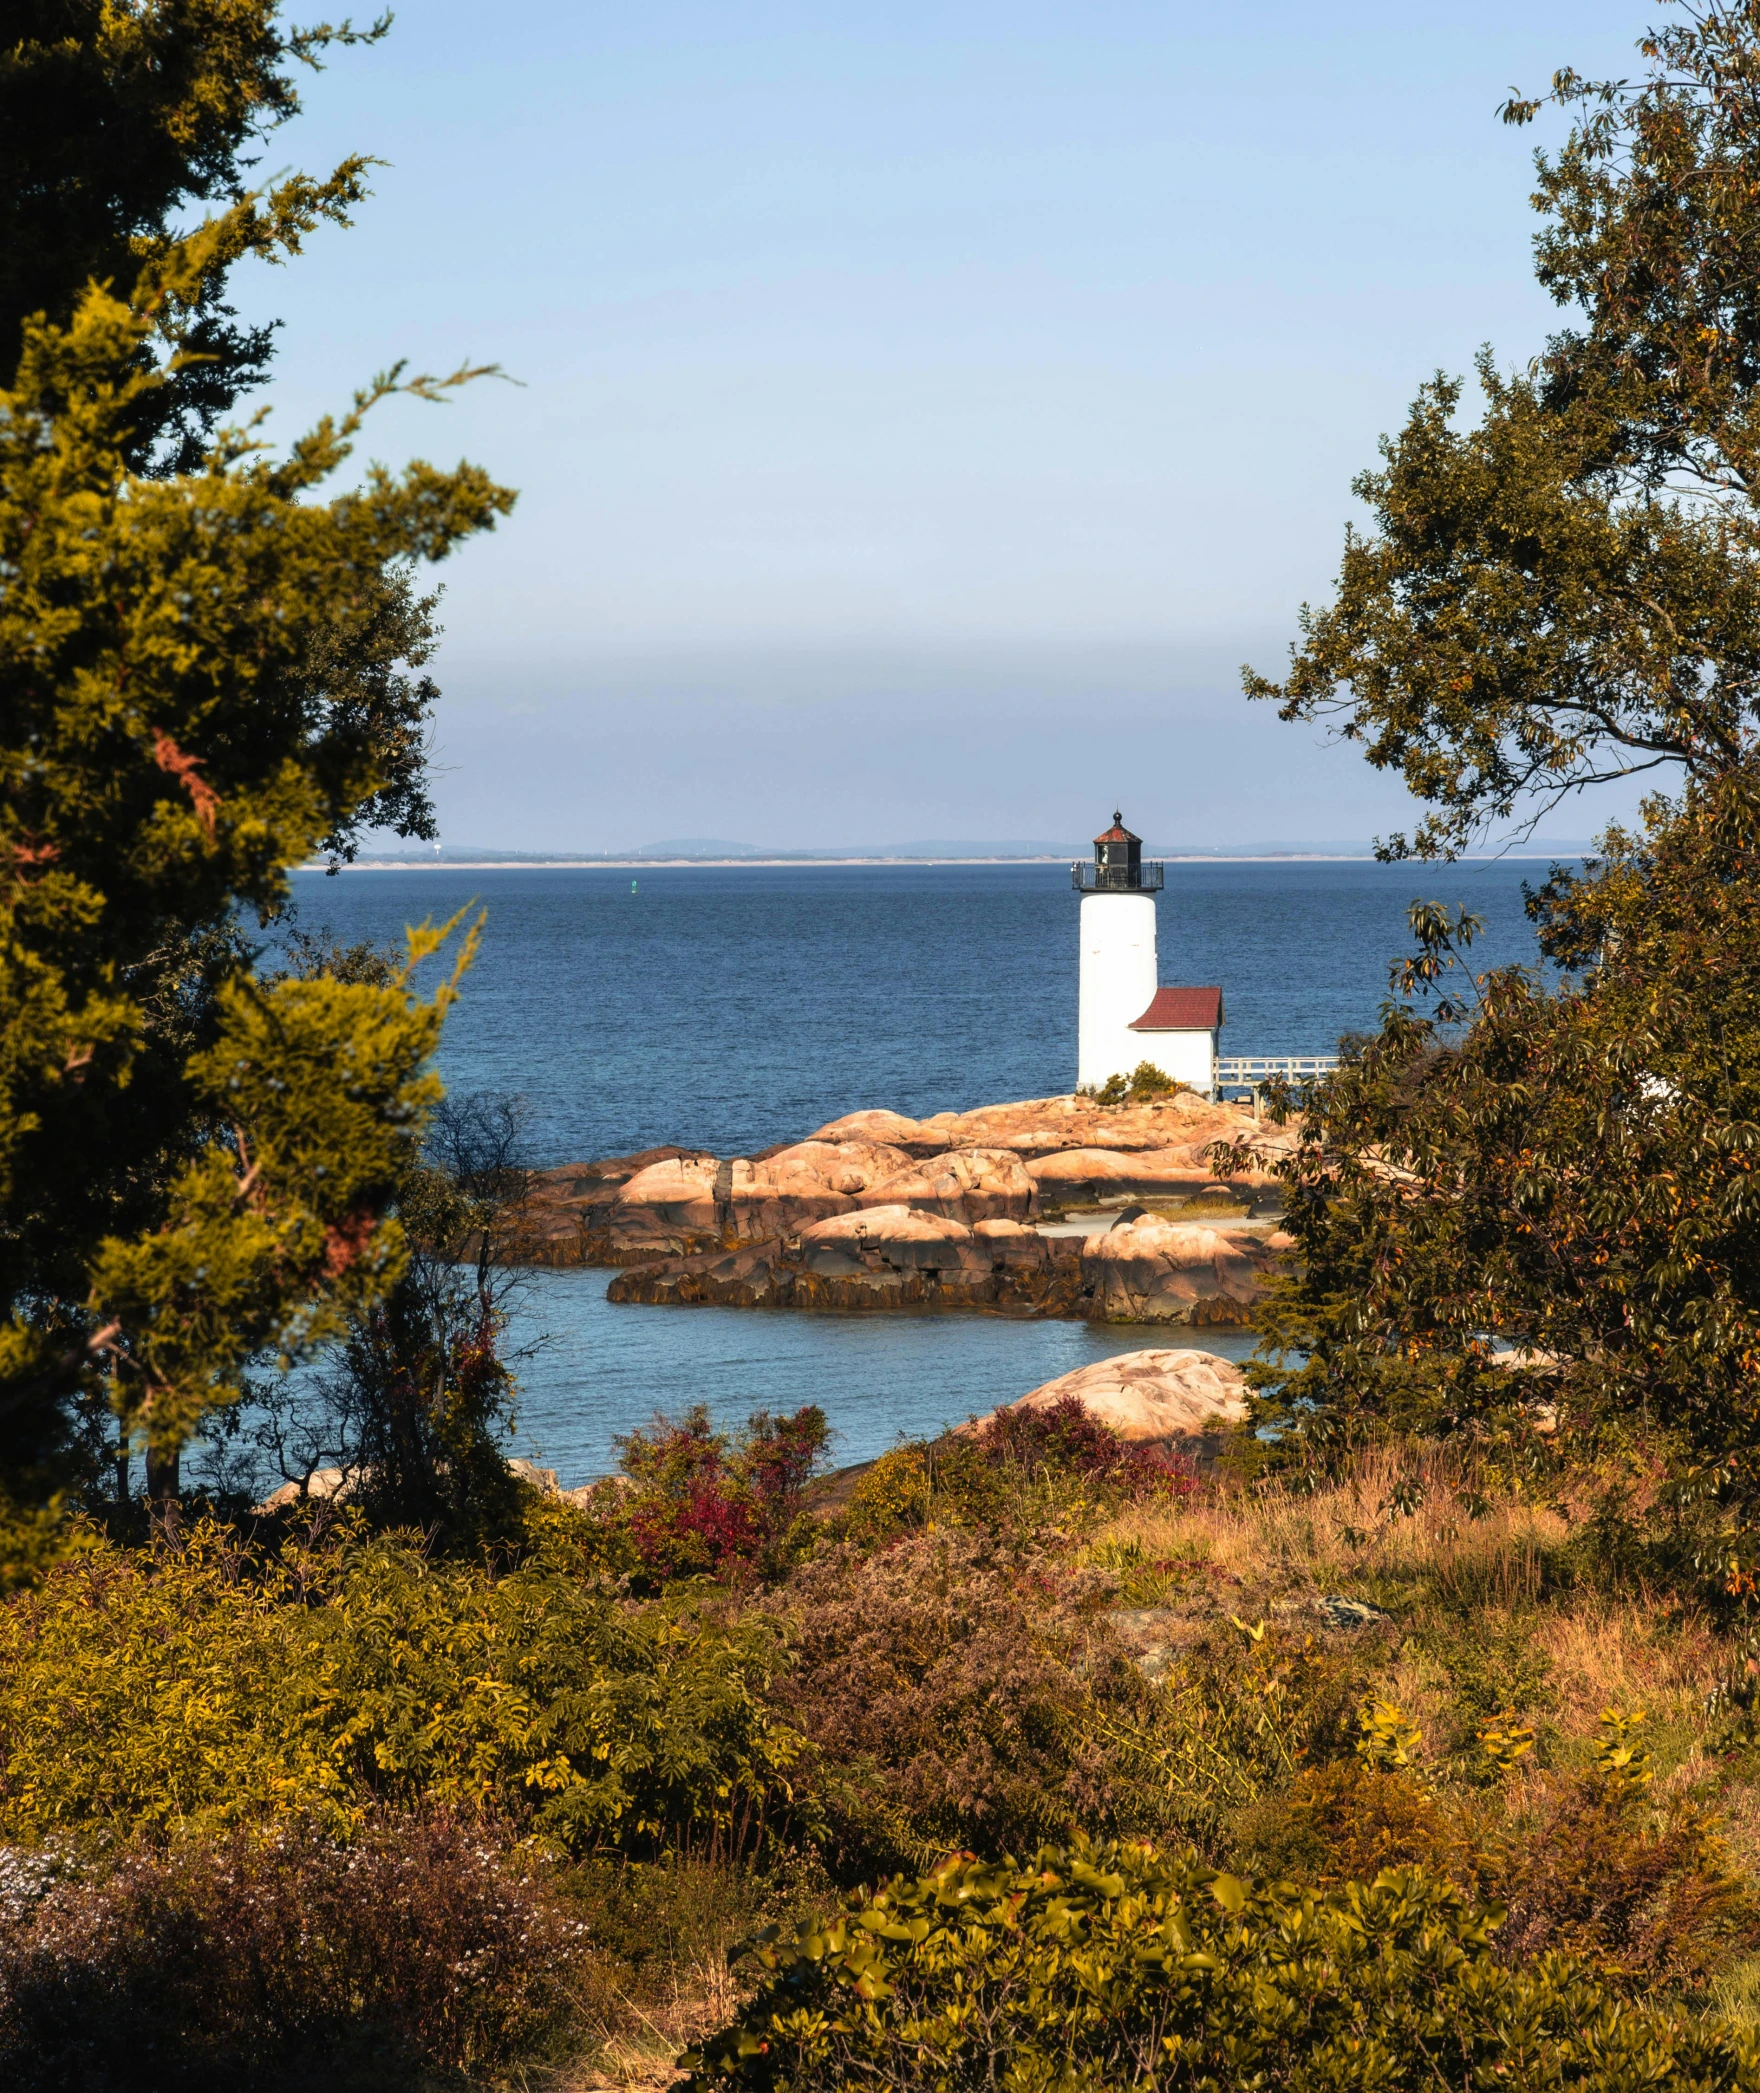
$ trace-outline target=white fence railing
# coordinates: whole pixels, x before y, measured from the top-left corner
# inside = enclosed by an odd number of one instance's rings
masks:
[[[1278,1077],[1294,1082],[1330,1073],[1338,1067],[1338,1055],[1217,1057],[1214,1063],[1214,1089],[1218,1094],[1227,1089],[1257,1089],[1268,1080]]]

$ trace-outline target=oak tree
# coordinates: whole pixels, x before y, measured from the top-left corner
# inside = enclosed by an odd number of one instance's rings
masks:
[[[1354,489],[1374,514],[1372,532],[1348,531],[1335,601],[1302,614],[1303,637],[1281,682],[1246,671],[1248,694],[1277,702],[1285,720],[1327,720],[1431,809],[1413,833],[1386,839],[1386,856],[1450,854],[1511,816],[1530,824],[1580,787],[1649,771],[1708,780],[1751,758],[1760,728],[1760,0],[1684,0],[1670,25],[1643,38],[1641,79],[1596,82],[1562,70],[1546,96],[1508,102],[1506,120],[1526,124],[1550,103],[1576,112],[1565,146],[1537,156],[1538,278],[1570,316],[1539,357],[1520,370],[1500,370],[1487,349],[1477,363],[1482,412],[1463,427],[1461,381],[1440,375],[1422,389],[1405,427]]]
[[[1515,373],[1480,359],[1481,412],[1467,423],[1457,382],[1435,379],[1359,488],[1376,528],[1348,537],[1336,600],[1309,614],[1286,680],[1247,679],[1291,720],[1331,719],[1430,808],[1419,828],[1382,845],[1385,856],[1453,854],[1492,824],[1528,819],[1585,785],[1653,770],[1677,792],[1649,800],[1640,831],[1610,831],[1596,860],[1554,874],[1529,900],[1547,967],[1471,975],[1471,923],[1417,904],[1418,956],[1398,969],[1378,1033],[1346,1044],[1340,1071],[1303,1097],[1299,1142],[1282,1164],[1298,1261],[1269,1306],[1259,1379],[1305,1447],[1390,1428],[1509,1430],[1532,1446],[1535,1420],[1638,1438],[1751,1533],[1760,1522],[1760,608],[1760,4],[1691,0],[1641,43],[1642,77],[1594,83],[1561,71],[1546,97],[1512,100],[1505,117],[1526,123],[1549,101],[1575,113],[1564,147],[1538,159],[1539,277],[1569,314],[1541,356]]]

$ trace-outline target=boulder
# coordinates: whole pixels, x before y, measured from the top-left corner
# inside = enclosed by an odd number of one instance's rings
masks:
[[[1020,1157],[1010,1150],[975,1148],[949,1152],[910,1164],[869,1191],[858,1194],[858,1204],[889,1205],[900,1204],[953,1217],[969,1224],[992,1219],[1023,1220],[1036,1210],[1036,1187]]]
[[[1245,1376],[1235,1363],[1196,1349],[1148,1349],[1101,1360],[1065,1374],[1023,1396],[1013,1408],[1044,1409],[1073,1395],[1097,1419],[1128,1443],[1180,1447],[1248,1419]]]
[[[1182,1147],[1124,1152],[1082,1147],[1034,1158],[1025,1165],[1044,1208],[1052,1209],[1150,1197],[1188,1199],[1205,1194],[1216,1195],[1222,1191],[1206,1160]]]
[[[280,1510],[300,1501],[302,1497],[315,1501],[347,1498],[355,1493],[360,1477],[356,1471],[333,1466],[317,1468],[308,1475],[303,1486],[296,1480],[285,1481],[252,1508],[255,1513],[264,1514]]]
[[[952,1217],[900,1204],[874,1206],[818,1222],[800,1233],[797,1253],[811,1270],[816,1257],[830,1270],[835,1260],[854,1261],[870,1270],[875,1260],[899,1270],[988,1272],[989,1261],[980,1250],[974,1230]]]
[[[1218,1326],[1246,1323],[1281,1252],[1291,1247],[1291,1239],[1280,1233],[1268,1235],[1243,1226],[1219,1227],[1175,1221],[1151,1214],[1120,1221],[1102,1233],[1080,1239],[1088,1316],[1107,1321],[1156,1321]]]
[[[1018,1221],[1004,1218],[979,1220],[974,1226],[974,1238],[994,1263],[1017,1266],[1042,1266],[1046,1261],[1046,1239],[1037,1230]]]
[[[873,1109],[850,1113],[818,1130],[809,1138],[815,1141],[840,1143],[847,1140],[865,1140],[899,1149],[912,1156],[927,1156],[939,1153],[950,1145],[946,1131],[889,1110]]]
[[[524,1457],[514,1457],[507,1460],[506,1465],[510,1474],[547,1496],[560,1496],[557,1471],[553,1468],[541,1466]]]
[[[1145,1199],[1187,1202],[1197,1200],[1239,1205],[1254,1211],[1277,1204],[1278,1185],[1268,1170],[1242,1170],[1220,1180],[1213,1171],[1207,1143],[1134,1151],[1075,1149],[1033,1159],[1026,1166],[1034,1181],[1043,1211],[1051,1211]]]
[[[1328,1627],[1349,1630],[1392,1624],[1393,1615],[1371,1603],[1336,1594],[1320,1594],[1312,1603],[1314,1612],[1319,1615]]]
[[[750,1241],[792,1231],[828,1216],[850,1211],[862,1195],[907,1170],[912,1160],[902,1149],[868,1140],[822,1141],[816,1139],[789,1146],[758,1162],[735,1161],[726,1170],[724,1233],[736,1241]]]
[[[612,1210],[625,1185],[644,1170],[688,1156],[713,1163],[699,1153],[668,1146],[582,1165],[569,1165],[535,1173],[523,1207],[514,1222],[511,1261],[539,1265],[569,1266],[606,1261],[603,1253],[610,1247]]]
[[[718,1239],[716,1185],[722,1167],[714,1156],[681,1154],[641,1169],[621,1187],[610,1207],[607,1231],[616,1246],[649,1254],[680,1254]]]
[[[621,1271],[606,1290],[608,1301],[664,1305],[708,1304],[748,1307],[807,1305],[795,1299],[799,1267],[785,1256],[780,1239],[774,1241],[630,1266]]]

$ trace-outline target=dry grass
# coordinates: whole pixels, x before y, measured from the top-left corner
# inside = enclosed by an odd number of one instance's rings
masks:
[[[680,2052],[732,2021],[744,1996],[721,1953],[700,1953],[671,1969],[666,1992],[618,1998],[614,2026],[607,2028],[593,2055],[553,2082],[554,2093],[643,2093],[675,2083],[684,2077],[675,2064]]]
[[[1574,1521],[1554,1507],[1505,1497],[1487,1504],[1473,1496],[1473,1478],[1461,1457],[1444,1448],[1412,1445],[1372,1451],[1339,1483],[1310,1492],[1276,1484],[1225,1489],[1193,1504],[1131,1506],[1093,1536],[1091,1557],[1123,1578],[1127,1604],[1207,1604],[1217,1612],[1284,1616],[1324,1593],[1374,1602],[1394,1615],[1397,1638],[1378,1683],[1420,1727],[1428,1749],[1441,1749],[1451,1692],[1449,1672],[1430,1646],[1466,1633],[1488,1649],[1517,1636],[1545,1662],[1553,1756],[1561,1763],[1588,1761],[1604,1710],[1643,1711],[1657,1768],[1678,1786],[1708,1772],[1712,1725],[1706,1702],[1729,1657],[1708,1620],[1673,1595],[1610,1596],[1578,1576],[1571,1555]]]
[[[1193,1505],[1131,1507],[1095,1536],[1096,1557],[1194,1563],[1264,1597],[1376,1585],[1424,1587],[1461,1605],[1512,1607],[1535,1603],[1546,1588],[1549,1563],[1569,1539],[1569,1522],[1545,1506],[1505,1501],[1474,1518],[1462,1461],[1439,1448],[1374,1451],[1340,1484],[1313,1492],[1278,1485],[1229,1491]]]

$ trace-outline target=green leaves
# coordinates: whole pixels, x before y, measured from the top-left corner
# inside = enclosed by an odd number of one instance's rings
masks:
[[[1043,1848],[1028,1865],[953,1857],[930,1875],[855,1897],[836,1917],[805,1922],[791,1939],[773,1929],[749,1948],[764,1977],[731,2026],[682,2059],[696,2085],[810,2092],[855,2083],[886,2087],[1205,2088],[1272,2084],[1317,2093],[1384,2085],[1612,2089],[1644,2085],[1663,2093],[1754,2087],[1760,2065],[1750,2040],[1709,2023],[1690,2028],[1622,2004],[1586,1971],[1553,1956],[1513,1972],[1487,1953],[1499,1916],[1418,1870],[1391,1871],[1326,1898],[1224,1876],[1145,1844]]]
[[[765,1700],[781,1660],[780,1639],[760,1620],[718,1623],[681,1608],[626,1608],[608,1588],[537,1560],[499,1579],[475,1568],[438,1569],[397,1538],[367,1542],[346,1532],[320,1548],[289,1546],[273,1559],[242,1551],[217,1526],[199,1525],[156,1557],[105,1548],[51,1569],[39,1590],[0,1612],[0,1831],[32,1839],[56,1829],[205,1829],[305,1816],[345,1831],[375,1802],[444,1807],[521,1824],[563,1848],[647,1855],[664,1845],[747,1852],[793,1810],[791,1776],[803,1744]]]
[[[229,984],[220,993],[221,1037],[188,1064],[192,1082],[230,1136],[189,1163],[170,1188],[166,1222],[143,1239],[111,1239],[100,1247],[93,1270],[93,1312],[111,1328],[117,1407],[155,1448],[174,1452],[207,1410],[240,1394],[239,1371],[254,1354],[274,1350],[285,1365],[331,1335],[398,1277],[405,1257],[401,1228],[385,1211],[416,1164],[426,1114],[441,1092],[428,1067],[444,1013],[475,948],[476,928],[465,938],[451,977],[425,1002],[408,992],[413,969],[458,923],[411,933],[409,965],[386,986],[317,978]]]
[[[1640,1429],[1650,1450],[1716,1477],[1705,1493],[1749,1518],[1760,1497],[1760,1413],[1753,1399],[1753,1363],[1760,1355],[1760,1257],[1752,1221],[1760,1193],[1760,777],[1745,767],[1649,809],[1643,836],[1610,833],[1603,858],[1582,873],[1559,870],[1532,902],[1544,949],[1579,971],[1553,986],[1513,969],[1481,977],[1464,1030],[1409,1004],[1389,1004],[1376,1037],[1352,1043],[1337,1074],[1305,1097],[1296,1149],[1280,1164],[1301,1268],[1278,1286],[1267,1315],[1272,1344],[1302,1361],[1257,1367],[1296,1443],[1311,1447],[1393,1428],[1438,1429],[1472,1420],[1500,1440],[1504,1464],[1539,1477],[1563,1445]],[[1449,990],[1444,972],[1414,987]]]

